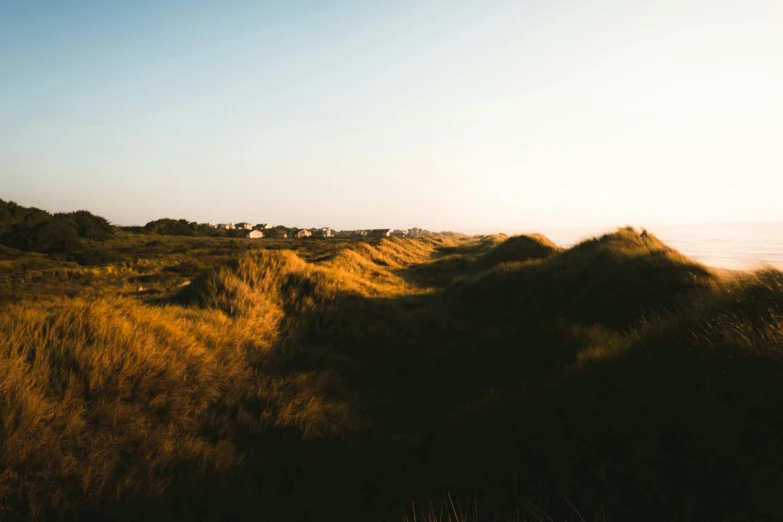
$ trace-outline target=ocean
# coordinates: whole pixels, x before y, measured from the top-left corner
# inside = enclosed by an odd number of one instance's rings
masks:
[[[654,235],[670,246],[692,259],[708,266],[739,270],[751,270],[767,266],[772,266],[783,271],[783,222],[769,222],[767,223],[745,223],[698,225],[664,225],[656,227],[647,227],[648,232]],[[542,231],[545,235],[561,247],[569,247],[580,241],[613,230],[581,227],[564,227]]]

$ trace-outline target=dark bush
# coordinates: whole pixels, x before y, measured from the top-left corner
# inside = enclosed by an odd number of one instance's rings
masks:
[[[108,239],[114,235],[114,229],[108,220],[84,210],[74,212],[54,214],[54,218],[67,220],[76,231],[79,236],[87,239],[99,241]]]
[[[46,222],[42,222],[30,227],[19,227],[4,236],[4,243],[15,248],[22,250],[46,253],[74,253],[82,250],[83,245],[76,231],[65,220],[53,220]]]
[[[40,209],[23,207],[13,202],[0,201],[0,243],[21,250],[55,254],[68,254],[81,253],[85,247],[80,238],[100,241],[107,239],[114,234],[114,229],[106,219],[86,211],[79,211],[52,215]]]
[[[198,231],[187,220],[183,219],[176,220],[174,219],[164,218],[148,222],[144,228],[148,231],[162,235],[167,235],[190,236],[198,235]]]

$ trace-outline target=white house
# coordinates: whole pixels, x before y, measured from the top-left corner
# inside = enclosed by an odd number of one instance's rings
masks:
[[[252,230],[244,234],[246,238],[251,238],[255,239],[259,238],[263,238],[264,236],[263,232],[262,232],[258,230]]]
[[[312,234],[309,230],[305,229],[299,230],[295,229],[292,229],[289,233],[289,238],[301,238],[310,237],[313,235]]]
[[[334,237],[335,235],[334,230],[328,227],[322,227],[324,228],[312,229],[311,231],[314,237],[319,237],[323,238]]]

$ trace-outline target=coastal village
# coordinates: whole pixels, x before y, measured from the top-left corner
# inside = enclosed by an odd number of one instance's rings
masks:
[[[238,223],[206,224],[211,228],[230,230],[246,230],[244,237],[255,239],[267,238],[288,239],[317,238],[331,238],[335,237],[346,238],[354,238],[369,237],[378,238],[387,237],[410,238],[425,237],[431,235],[430,231],[417,227],[406,229],[376,229],[346,230],[336,231],[329,227],[313,228],[307,229],[291,228],[266,224],[259,224],[255,225],[245,222]]]

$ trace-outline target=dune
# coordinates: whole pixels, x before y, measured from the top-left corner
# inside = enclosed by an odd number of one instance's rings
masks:
[[[561,250],[543,236],[456,237],[345,242],[324,253],[322,242],[293,251],[275,243],[226,256],[223,242],[215,242],[215,262],[202,258],[187,286],[178,286],[187,260],[175,251],[149,261],[92,271],[79,296],[12,301],[0,311],[0,445],[0,506],[8,519],[252,519],[392,520],[407,506],[476,505],[478,520],[503,519],[533,504],[553,520],[573,520],[574,511],[611,520],[716,519],[772,520],[782,514],[778,502],[782,415],[783,275],[775,269],[741,274],[710,269],[690,260],[645,231],[620,229]],[[159,293],[146,295],[128,291],[142,274]],[[69,276],[78,268],[52,261],[42,273]]]

